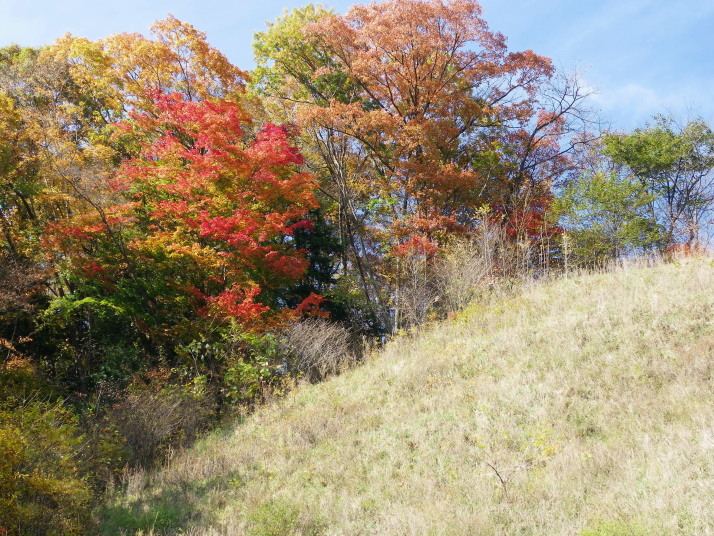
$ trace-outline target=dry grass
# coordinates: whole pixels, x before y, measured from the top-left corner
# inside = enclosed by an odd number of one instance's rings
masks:
[[[706,257],[653,267],[631,267],[604,274],[576,276],[527,287],[511,296],[472,306],[453,321],[423,329],[418,337],[397,339],[364,365],[321,384],[304,386],[282,401],[262,409],[227,434],[212,436],[156,474],[130,476],[126,492],[116,496],[105,512],[105,534],[136,533],[208,535],[502,535],[714,535],[714,264]]]

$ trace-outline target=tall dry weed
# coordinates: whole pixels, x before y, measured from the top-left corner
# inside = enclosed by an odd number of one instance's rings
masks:
[[[302,375],[310,381],[314,382],[322,380],[329,376],[334,375],[354,365],[362,357],[362,350],[355,333],[343,325],[320,318],[307,318],[289,325],[282,333],[281,344],[289,372]]]

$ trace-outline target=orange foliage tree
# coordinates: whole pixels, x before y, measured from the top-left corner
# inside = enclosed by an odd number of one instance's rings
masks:
[[[307,33],[333,52],[337,69],[344,71],[359,89],[359,99],[352,103],[330,102],[327,111],[321,106],[312,106],[303,111],[306,120],[318,121],[348,134],[374,162],[371,190],[390,200],[391,226],[407,236],[414,232],[431,235],[468,223],[467,210],[487,200],[480,193],[486,180],[473,157],[493,153],[495,139],[478,134],[491,127],[509,122],[521,123],[532,116],[536,91],[552,72],[551,61],[532,52],[508,53],[503,36],[489,32],[476,1],[439,2],[393,1],[352,8],[346,16],[328,16],[308,27]]]
[[[357,268],[371,277],[390,270],[385,254],[417,235],[438,244],[455,233],[467,233],[480,223],[484,204],[492,207],[522,240],[534,235],[530,228],[548,203],[551,183],[565,173],[569,165],[567,154],[584,139],[576,135],[588,122],[578,107],[585,96],[575,79],[557,75],[549,59],[530,51],[508,52],[505,36],[490,31],[475,0],[388,0],[383,2],[354,6],[344,16],[311,6],[286,15],[257,37],[256,46],[258,64],[253,83],[272,109],[280,109],[311,135],[307,141],[314,168],[321,171],[326,188],[339,206],[339,223],[347,228]],[[375,255],[373,275],[360,267]]]
[[[153,102],[150,96],[152,91],[181,94],[188,100],[200,100],[208,98],[225,98],[234,100],[243,93],[247,73],[231,64],[221,52],[208,44],[204,33],[170,15],[164,20],[158,21],[152,25],[149,38],[137,33],[120,33],[98,41],[93,41],[68,34],[43,51],[42,58],[68,64],[72,79],[88,99],[102,104],[100,113],[107,122],[111,122],[115,114],[122,114],[131,109],[151,109]]]

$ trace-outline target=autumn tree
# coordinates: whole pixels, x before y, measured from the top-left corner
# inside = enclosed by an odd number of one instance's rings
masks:
[[[465,233],[479,224],[480,206],[491,205],[521,238],[528,239],[534,211],[541,212],[549,197],[550,185],[568,168],[567,152],[585,140],[574,133],[588,122],[578,109],[585,95],[575,80],[557,75],[549,60],[530,51],[509,53],[504,35],[491,32],[481,16],[481,7],[473,0],[450,1],[390,1],[352,7],[344,17],[312,5],[285,15],[256,39],[255,88],[267,98],[267,106],[279,109],[310,133],[308,159],[322,177],[326,195],[337,204],[336,219],[353,254],[351,261],[367,292],[382,310],[392,293],[382,296],[372,281],[382,279],[394,268],[383,262],[396,246],[418,236],[438,244],[454,233]]]
[[[251,119],[239,105],[223,100],[193,102],[177,94],[156,94],[155,113],[137,112],[120,129],[145,141],[140,155],[124,163],[110,182],[116,202],[101,213],[85,213],[53,227],[47,243],[59,253],[56,259],[72,286],[72,294],[55,302],[54,307],[59,313],[81,307],[98,324],[102,315],[129,319],[153,345],[153,349],[168,348],[207,336],[207,325],[219,326],[229,318],[245,330],[260,330],[284,308],[280,291],[302,277],[307,267],[305,252],[294,246],[294,231],[312,226],[305,215],[316,206],[313,177],[298,169],[303,159],[291,142],[287,128],[267,124],[251,139],[244,132]],[[310,296],[297,309],[317,305],[317,298]],[[83,325],[90,330],[94,322],[87,320]]]
[[[143,109],[152,106],[151,92],[179,93],[189,100],[200,100],[213,97],[234,99],[242,93],[247,74],[229,62],[225,56],[206,41],[206,34],[170,15],[164,20],[158,21],[151,26],[149,38],[137,33],[121,33],[100,40],[94,41],[68,34],[43,51],[44,58],[69,64],[72,79],[85,93],[87,100],[111,109],[97,110],[106,122],[111,122],[113,113],[121,113],[133,108]]]
[[[153,91],[180,92],[190,101],[216,97],[236,98],[243,92],[246,75],[206,42],[204,34],[170,16],[152,27],[152,39],[138,34],[120,34],[95,42],[67,35],[52,45],[41,50],[13,46],[0,50],[0,181],[0,229],[7,248],[17,253],[25,247],[18,241],[20,236],[30,239],[50,221],[58,221],[70,213],[98,210],[105,202],[106,180],[114,166],[137,150],[137,145],[124,138],[112,136],[116,123],[124,119],[131,110],[151,111]],[[27,236],[32,224],[36,229]]]
[[[71,85],[67,69],[57,64],[39,62],[40,50],[11,46],[0,51],[0,226],[2,230],[2,249],[17,261],[25,261],[36,253],[39,235],[48,221],[60,219],[68,213],[68,189],[63,181],[62,167],[81,164],[71,146],[84,138],[84,132],[70,116],[62,113],[57,103],[74,99],[77,95],[71,95]],[[74,139],[60,135],[61,131],[69,132],[74,129]],[[67,157],[68,153],[73,153],[74,157]]]
[[[300,120],[299,113],[305,106],[315,104],[328,107],[331,101],[350,102],[359,100],[359,90],[344,73],[314,75],[326,66],[336,68],[338,64],[332,58],[331,52],[306,36],[305,28],[333,12],[321,6],[309,5],[281,16],[266,32],[257,34],[254,48],[258,65],[253,73],[252,90],[262,97],[263,105],[269,116],[288,122],[300,122],[300,139],[307,165],[320,181],[319,196],[325,221],[329,226],[336,229],[340,247],[335,253],[333,263],[340,276],[331,301],[346,301],[359,306],[351,307],[353,321],[366,311],[365,323],[357,322],[358,328],[382,331],[389,321],[378,270],[380,251],[370,232],[370,217],[363,209],[370,199],[370,192],[357,179],[368,167],[366,160],[357,153],[349,136],[335,128]]]
[[[47,356],[47,369],[58,375],[83,375],[92,368],[84,365],[93,356],[80,348],[86,347],[86,319],[77,311],[89,309],[90,305],[64,308],[66,314],[34,318],[43,329],[23,324],[22,330],[17,325],[19,311],[28,311],[28,296],[71,300],[82,278],[70,271],[60,271],[44,257],[46,228],[58,229],[70,221],[95,221],[109,227],[114,207],[123,199],[110,185],[115,170],[122,160],[140,153],[143,133],[117,132],[117,126],[133,112],[156,113],[153,96],[156,91],[178,92],[189,101],[220,98],[238,100],[243,93],[246,75],[206,42],[205,35],[173,17],[156,23],[149,38],[138,34],[122,34],[94,41],[67,35],[52,45],[39,50],[13,46],[0,50],[0,254],[14,278],[6,293],[16,311],[5,311],[0,333],[27,341],[27,353]],[[126,318],[106,331],[111,340],[131,341],[136,327]],[[116,311],[105,303],[99,303],[95,312],[101,316],[116,316]],[[48,341],[67,340],[64,351],[53,350]],[[131,342],[120,353],[128,357],[137,353]],[[55,260],[66,264],[66,259],[59,255]],[[26,336],[35,330],[35,338]]]
[[[110,430],[103,437],[107,409],[95,394],[104,381],[123,386],[136,371],[151,373],[152,366],[180,366],[179,348],[196,338],[219,347],[226,324],[234,323],[239,334],[277,320],[284,307],[278,286],[293,287],[307,262],[290,233],[308,225],[305,214],[312,209],[310,176],[291,170],[301,165],[287,130],[269,126],[261,130],[237,102],[242,99],[247,74],[234,66],[192,26],[172,18],[155,23],[150,36],[123,34],[96,41],[67,36],[42,50],[12,46],[0,50],[0,367],[0,435],[5,435],[2,496],[0,532],[85,534],[91,495],[81,461],[91,450],[103,471],[119,458],[106,459],[105,440],[120,443]],[[187,154],[164,155],[161,163],[178,166],[201,151],[210,153],[201,172],[222,175],[202,193],[216,203],[200,205],[206,223],[217,226],[203,235],[175,213],[163,217],[154,212],[162,201],[197,202],[201,186],[167,194],[148,168],[129,179],[129,167],[155,162],[151,145],[172,131]],[[170,94],[193,110],[181,112],[177,129],[151,119],[169,120],[167,110],[159,111],[157,94]],[[34,372],[32,385],[17,380],[20,365]],[[226,113],[226,122],[213,126],[211,115]],[[200,142],[196,128],[214,132]],[[185,369],[179,369],[172,381],[186,380]],[[80,427],[89,433],[83,439],[76,415],[84,412]],[[233,246],[243,231],[246,247]],[[248,181],[255,181],[254,197],[248,196]],[[117,170],[126,159],[135,159],[122,168],[124,183]],[[301,307],[307,310],[319,300],[313,297]],[[55,404],[50,405],[45,392],[50,387]],[[302,300],[292,299],[292,310],[298,310]],[[211,396],[226,396],[212,386]],[[195,363],[191,378],[202,373]],[[257,228],[251,228],[250,217],[257,218]],[[132,199],[143,195],[144,206]]]

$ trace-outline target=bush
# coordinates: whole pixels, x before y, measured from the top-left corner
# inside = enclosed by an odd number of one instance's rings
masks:
[[[281,342],[282,350],[286,357],[286,364],[290,372],[304,375],[309,381],[314,382],[322,380],[328,376],[336,374],[348,368],[361,359],[362,355],[361,349],[353,332],[349,329],[339,324],[320,318],[308,318],[292,324],[286,328],[282,334]]]
[[[279,344],[275,337],[270,334],[259,335],[234,328],[225,335],[228,342],[221,359],[224,364],[225,368],[222,378],[222,388],[223,398],[233,404],[246,404],[251,405],[256,402],[262,390],[274,376],[279,363]]]
[[[110,419],[131,452],[130,464],[145,467],[153,466],[163,451],[170,446],[181,447],[193,441],[196,437],[208,424],[210,412],[200,398],[179,387],[171,386],[158,389],[147,386],[134,385],[128,389],[122,401],[114,406],[110,414]]]
[[[435,268],[435,276],[440,296],[440,303],[446,313],[456,312],[464,308],[476,298],[481,289],[494,283],[499,279],[514,277],[520,273],[524,264],[519,251],[518,245],[508,238],[503,227],[486,219],[473,235],[467,239],[456,240],[447,246]]]
[[[91,495],[89,486],[83,475],[80,453],[83,438],[79,432],[76,417],[59,402],[38,401],[31,398],[26,400],[8,399],[0,403],[0,534],[11,535],[76,535],[85,534],[90,520],[88,514]]]
[[[516,278],[525,274],[531,269],[533,251],[530,243],[515,243],[509,238],[504,227],[491,219],[490,213],[484,211],[482,223],[470,236],[454,239],[440,249],[439,255],[426,256],[417,251],[399,257],[400,284],[395,296],[395,323],[397,329],[407,329],[415,327],[432,318],[442,317],[461,310],[477,298],[484,289],[492,287],[496,282]]]
[[[399,279],[399,285],[394,297],[395,315],[395,329],[399,330],[412,328],[425,322],[433,311],[433,307],[440,299],[440,292],[434,271],[434,261],[427,256],[421,254],[413,251],[400,256],[398,265]]]

